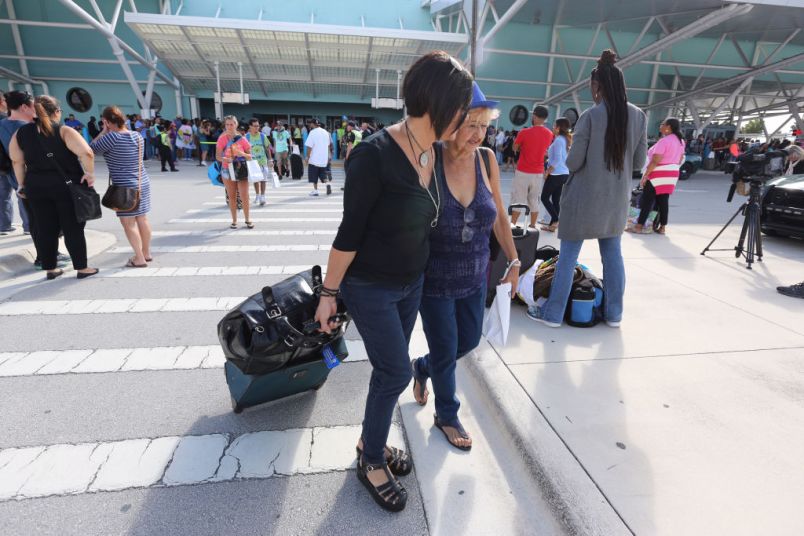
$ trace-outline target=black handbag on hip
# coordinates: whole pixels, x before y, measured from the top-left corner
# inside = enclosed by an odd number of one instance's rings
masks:
[[[263,375],[287,366],[318,358],[323,347],[343,337],[349,318],[342,301],[338,301],[338,315],[331,320],[343,323],[330,334],[317,332],[318,325],[314,320],[323,280],[320,265],[309,270],[292,276],[274,285],[264,287],[261,292],[250,297],[226,314],[218,325],[218,336],[226,358],[246,374]]]
[[[139,206],[141,191],[142,171],[142,160],[143,154],[142,139],[140,135],[136,134],[138,139],[137,144],[139,156],[138,161],[138,183],[136,188],[118,186],[113,184],[110,175],[108,186],[102,200],[102,205],[115,211],[126,212],[134,211]]]
[[[102,214],[100,198],[99,194],[93,188],[81,182],[74,182],[66,173],[60,165],[53,152],[47,151],[40,135],[37,132],[36,137],[47,157],[51,159],[62,176],[72,199],[77,222],[82,223],[101,218]]]

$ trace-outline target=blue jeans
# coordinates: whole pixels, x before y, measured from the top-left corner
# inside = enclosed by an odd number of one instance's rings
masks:
[[[418,359],[415,363],[417,375],[431,378],[435,397],[435,407],[438,419],[449,424],[457,418],[460,402],[456,395],[456,384],[455,373],[457,360],[476,348],[480,340],[481,335],[486,291],[484,286],[475,293],[462,299],[440,298],[424,296],[421,303],[420,310],[430,353]]]
[[[550,291],[550,297],[537,311],[537,316],[550,322],[561,323],[563,319],[571,290],[574,270],[584,240],[562,240],[560,244],[560,253]],[[621,322],[623,311],[623,299],[625,287],[625,271],[621,248],[621,236],[598,240],[603,266],[604,296],[603,311],[605,320],[613,322]]]
[[[13,222],[13,209],[12,192],[17,190],[18,184],[14,178],[10,175],[0,175],[0,230],[11,229]],[[30,232],[30,226],[28,214],[23,204],[23,200],[18,197],[18,208],[23,226],[24,232]]]
[[[384,464],[384,447],[387,441],[394,410],[400,395],[409,384],[412,376],[408,346],[419,308],[422,293],[423,275],[409,285],[371,282],[354,276],[347,276],[340,286],[343,299],[363,339],[372,369],[362,429],[364,460],[370,464]]]

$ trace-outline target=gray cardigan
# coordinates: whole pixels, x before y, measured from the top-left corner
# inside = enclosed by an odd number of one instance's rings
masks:
[[[579,118],[575,126],[572,145],[567,158],[567,166],[570,172],[570,176],[563,190],[560,207],[560,224],[558,230],[558,238],[564,240],[578,240],[604,238],[619,236],[624,232],[627,218],[634,169],[641,170],[647,158],[646,116],[638,107],[628,104],[628,128],[623,171],[611,172],[607,169],[604,157],[605,134],[607,125],[606,104],[601,103],[584,112]]]

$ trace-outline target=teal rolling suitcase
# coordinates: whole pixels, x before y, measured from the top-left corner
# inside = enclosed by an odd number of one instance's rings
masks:
[[[287,366],[263,375],[251,375],[243,373],[239,368],[229,361],[225,363],[224,371],[231,396],[232,407],[235,413],[241,413],[243,409],[279,399],[310,390],[318,390],[327,380],[330,370],[325,363],[322,355],[318,354],[314,360],[307,359],[300,363],[291,363]],[[342,361],[348,357],[348,351],[345,340],[341,337],[332,342],[331,347],[337,358]]]

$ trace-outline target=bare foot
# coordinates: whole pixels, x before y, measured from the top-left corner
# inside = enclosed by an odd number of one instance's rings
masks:
[[[448,426],[442,426],[443,430],[447,437],[449,442],[458,447],[468,448],[472,446],[472,442],[471,437],[463,437],[458,429]]]
[[[413,386],[414,393],[414,397],[417,403],[421,406],[425,406],[427,403],[429,395],[429,391],[426,386],[422,386],[415,378],[414,380],[414,388]]]

